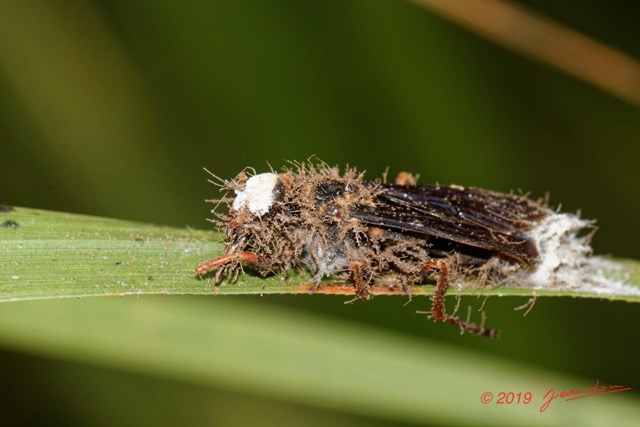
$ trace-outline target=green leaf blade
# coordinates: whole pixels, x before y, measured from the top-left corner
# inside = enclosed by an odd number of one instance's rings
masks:
[[[311,293],[313,286],[310,273],[293,270],[283,274],[265,278],[243,273],[236,284],[225,283],[215,287],[211,277],[199,278],[193,270],[199,262],[221,255],[224,247],[223,236],[218,232],[156,226],[128,221],[16,207],[13,211],[0,213],[2,224],[11,221],[19,225],[0,227],[0,302],[34,299],[155,294],[179,295],[270,294],[290,294]],[[639,302],[639,296],[591,294],[567,291],[537,290],[518,288],[498,288],[488,291],[472,286],[461,291],[461,295],[489,293],[500,296],[565,296],[601,298]],[[640,286],[640,268],[635,261],[622,261],[619,275],[630,277],[630,283]],[[353,295],[353,286],[328,282],[314,292],[325,294]],[[433,291],[433,286],[419,285],[411,288],[412,295],[428,295]],[[386,295],[403,294],[402,290],[376,286],[373,293]]]

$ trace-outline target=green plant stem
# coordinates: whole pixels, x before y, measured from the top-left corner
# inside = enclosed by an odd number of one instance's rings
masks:
[[[15,207],[11,212],[0,212],[0,302],[35,299],[152,294],[194,295],[199,294],[292,294],[311,293],[354,295],[353,286],[346,284],[327,283],[316,290],[308,272],[292,271],[285,274],[264,278],[249,274],[241,274],[236,284],[224,283],[216,287],[211,277],[200,278],[193,272],[197,263],[220,255],[224,246],[220,232],[155,226],[127,221]],[[491,295],[540,296],[546,295],[603,298],[614,300],[640,301],[638,296],[578,293],[567,291],[549,291],[520,288],[499,288],[491,291]],[[631,283],[640,285],[640,265],[634,261],[618,261],[622,267],[621,273],[630,277]],[[404,295],[404,291],[376,285],[372,293],[379,295]],[[411,288],[412,295],[428,295],[434,290],[432,285],[418,285]],[[485,293],[471,286],[462,291],[461,295]]]

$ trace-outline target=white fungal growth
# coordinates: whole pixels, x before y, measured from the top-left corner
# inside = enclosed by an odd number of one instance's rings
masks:
[[[570,290],[580,292],[587,292],[603,294],[619,294],[636,295],[640,294],[640,289],[629,285],[622,280],[616,280],[611,278],[616,265],[601,258],[591,256],[590,236],[581,236],[584,230],[592,225],[594,221],[586,220],[570,214],[554,214],[550,215],[530,231],[540,253],[540,262],[533,270],[524,273],[524,283],[539,289]]]
[[[551,283],[555,284],[571,282],[574,274],[583,268],[591,252],[591,248],[586,238],[577,236],[579,232],[592,224],[592,221],[584,220],[573,215],[563,214],[551,214],[531,231],[532,236],[536,241],[541,257],[540,262],[529,276],[529,280],[535,287],[540,288],[546,287]]]
[[[232,207],[236,212],[247,206],[250,212],[258,216],[263,215],[269,211],[274,202],[274,190],[277,183],[278,175],[273,173],[264,173],[250,177],[246,182],[244,190],[235,190],[236,195]]]

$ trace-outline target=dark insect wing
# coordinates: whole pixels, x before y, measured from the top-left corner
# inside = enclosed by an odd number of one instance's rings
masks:
[[[498,193],[480,189],[429,185],[405,186],[390,184],[378,184],[379,193],[376,197],[375,206],[358,205],[352,209],[351,216],[368,224],[404,232],[409,232],[433,236],[461,244],[492,251],[520,262],[528,264],[534,263],[538,256],[537,248],[526,232],[549,213],[547,208],[522,196]]]

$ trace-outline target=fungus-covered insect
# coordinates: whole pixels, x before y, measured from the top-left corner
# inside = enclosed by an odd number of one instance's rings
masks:
[[[423,283],[428,279],[436,279],[436,287],[431,297],[433,319],[453,324],[463,330],[490,337],[497,337],[497,331],[467,322],[445,312],[444,299],[450,278],[477,276],[481,282],[497,286],[508,280],[512,285],[545,286],[549,283],[562,284],[564,270],[575,268],[589,255],[588,236],[578,238],[578,233],[592,224],[573,215],[554,212],[541,202],[531,200],[523,196],[457,186],[416,185],[413,175],[401,173],[394,184],[364,181],[362,173],[350,168],[343,173],[322,163],[296,164],[282,173],[240,174],[233,181],[224,181],[223,188],[235,192],[235,198],[222,199],[229,207],[229,214],[218,214],[218,224],[226,229],[226,248],[222,256],[199,264],[195,272],[201,276],[217,269],[214,283],[219,284],[226,276],[235,282],[243,265],[266,276],[297,267],[307,267],[313,274],[318,287],[322,279],[329,276],[353,283],[356,295],[363,300],[370,299],[373,283],[409,289],[409,285]]]

